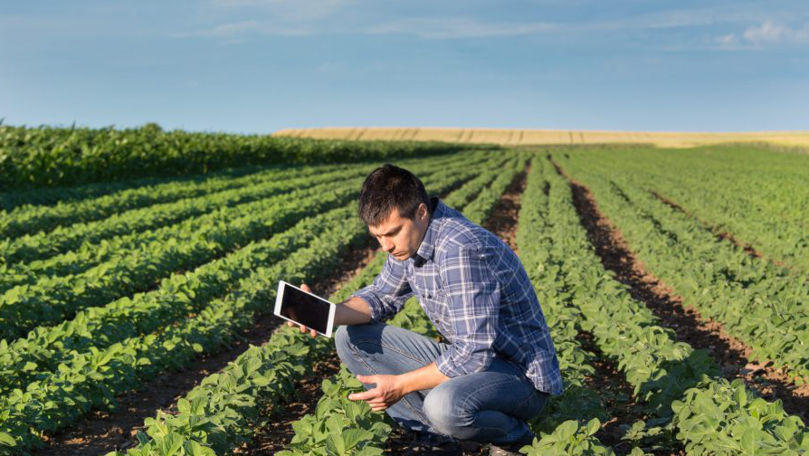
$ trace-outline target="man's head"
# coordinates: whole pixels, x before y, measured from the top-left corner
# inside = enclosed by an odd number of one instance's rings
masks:
[[[415,254],[423,238],[430,220],[430,201],[422,182],[408,170],[387,164],[372,171],[364,181],[359,200],[359,216],[368,225],[370,233],[377,239],[383,249],[393,255],[398,260],[404,260]]]

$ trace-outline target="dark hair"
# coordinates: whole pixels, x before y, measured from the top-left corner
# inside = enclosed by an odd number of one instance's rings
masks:
[[[360,195],[358,208],[360,217],[368,226],[374,226],[383,222],[396,207],[402,217],[413,219],[417,209],[422,202],[427,206],[428,212],[431,211],[429,198],[423,184],[417,177],[407,170],[390,164],[386,164],[371,172],[364,181]]]

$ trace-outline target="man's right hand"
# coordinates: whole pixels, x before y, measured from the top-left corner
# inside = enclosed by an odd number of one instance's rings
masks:
[[[309,332],[311,337],[315,338],[318,334],[316,330],[307,328],[305,325],[299,324],[288,320],[287,325],[293,327],[297,326],[300,328],[300,332],[303,333]],[[311,289],[305,284],[301,284],[300,288],[306,292],[311,293]]]

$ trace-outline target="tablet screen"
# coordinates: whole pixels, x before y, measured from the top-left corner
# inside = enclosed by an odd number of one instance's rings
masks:
[[[329,325],[330,309],[333,304],[320,298],[300,290],[293,286],[282,282],[280,293],[280,310],[276,305],[276,312],[278,315],[294,321],[315,330],[324,335],[328,335],[329,331]]]

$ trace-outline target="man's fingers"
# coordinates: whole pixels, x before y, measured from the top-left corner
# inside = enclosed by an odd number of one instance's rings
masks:
[[[378,397],[378,393],[375,388],[364,392],[356,393],[351,394],[347,397],[351,400],[370,400]]]
[[[313,338],[317,336],[317,331],[313,329],[311,329],[310,332],[310,336]]]
[[[301,284],[300,288],[304,291],[311,293],[311,289],[305,284]]]
[[[376,380],[377,376],[375,375],[359,375],[359,373],[356,377],[361,383],[366,384],[376,383]]]

